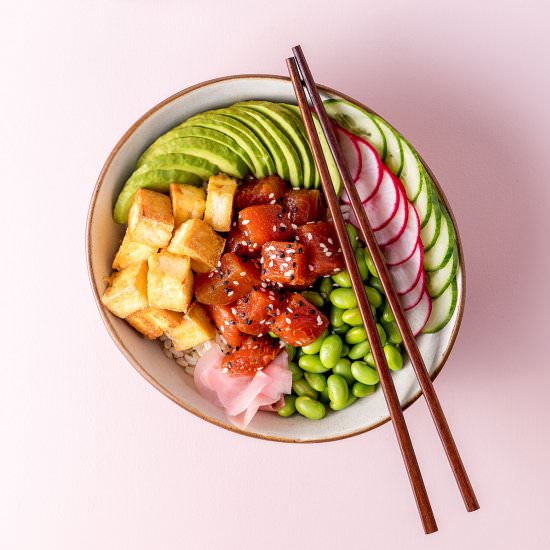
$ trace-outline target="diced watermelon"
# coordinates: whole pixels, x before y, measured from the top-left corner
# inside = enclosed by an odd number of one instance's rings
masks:
[[[244,335],[237,326],[236,320],[231,307],[226,305],[211,305],[206,307],[217,328],[227,343],[232,347],[240,346]]]
[[[267,333],[274,317],[279,314],[284,308],[286,297],[281,293],[277,291],[260,288],[241,298],[235,303],[232,309],[234,313],[238,329],[244,333],[256,336],[260,336]]]
[[[325,330],[328,325],[328,319],[311,303],[299,294],[293,292],[287,301],[285,310],[275,318],[271,327],[271,331],[276,334],[285,342],[290,345],[297,346],[304,346],[309,344],[316,340]]]
[[[326,210],[323,198],[319,190],[294,189],[287,192],[283,198],[283,206],[286,210],[291,222],[298,226],[311,222],[325,219]]]
[[[308,269],[313,272],[317,276],[322,276],[334,274],[344,268],[344,260],[334,228],[331,222],[315,222],[300,226],[296,231],[296,240],[307,248],[308,265]]]
[[[306,284],[310,280],[306,250],[305,246],[298,242],[289,243],[274,241],[269,241],[262,246],[261,267],[261,279],[267,282],[276,283],[290,287],[296,286],[300,287]]]
[[[274,240],[281,241],[289,241],[293,239],[294,235],[294,230],[281,205],[276,204],[272,205],[260,205],[247,207],[240,211],[238,215],[238,225],[241,230],[246,232],[251,243],[249,248],[259,253],[262,246],[266,242]]]
[[[259,337],[249,336],[244,338],[240,347],[234,350],[222,359],[222,370],[227,369],[227,372],[232,375],[252,375],[258,371],[268,366],[275,358],[280,353],[281,349],[277,340],[267,336]]]
[[[276,204],[288,189],[286,183],[279,176],[274,175],[263,178],[252,180],[241,184],[238,188],[235,197],[234,203],[237,210],[243,209],[249,206],[264,204]]]

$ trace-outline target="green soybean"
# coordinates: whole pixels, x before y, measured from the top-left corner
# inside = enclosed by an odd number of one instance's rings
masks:
[[[326,413],[326,409],[324,405],[320,402],[314,399],[307,396],[301,396],[296,399],[295,404],[296,410],[302,415],[307,418],[314,420],[318,420],[324,417]]]
[[[364,359],[367,364],[373,368],[375,368],[375,362],[373,357],[372,352],[368,352],[370,353],[366,355]]]
[[[289,361],[291,361],[293,360],[296,353],[296,349],[294,346],[288,345],[287,344],[286,350],[288,355]]]
[[[268,335],[272,338],[277,339],[279,339],[279,336],[274,333],[270,331],[268,331]]]
[[[342,326],[344,323],[342,317],[345,310],[334,306],[332,306],[329,313],[329,319],[331,326],[336,328]]]
[[[363,323],[359,309],[359,308],[355,307],[350,309],[344,310],[342,316],[342,320],[349,325],[356,326],[363,325]]]
[[[292,380],[294,381],[298,380],[302,378],[304,374],[303,372],[298,365],[294,362],[289,362],[288,367],[291,372],[292,376]]]
[[[388,344],[383,347],[387,363],[389,368],[394,371],[400,370],[403,366],[403,358],[399,350],[394,346]]]
[[[368,269],[365,260],[364,250],[358,247],[355,251],[355,257],[356,261],[362,280],[366,281],[368,274]]]
[[[284,417],[288,417],[295,413],[296,409],[295,404],[296,396],[292,395],[286,395],[284,399],[284,405],[277,411],[280,416]]]
[[[341,326],[337,327],[333,327],[332,332],[339,335],[343,335],[347,333],[350,328],[350,326],[346,324],[342,324]]]
[[[372,276],[373,277],[378,279],[378,275],[373,261],[371,256],[367,249],[366,251],[365,249],[365,260],[368,270]]]
[[[356,228],[351,224],[347,223],[346,226],[347,233],[353,248],[355,249],[358,247],[359,241],[359,240]]]
[[[332,374],[327,378],[328,393],[331,405],[335,407],[339,408],[344,407],[349,397],[349,389],[347,381],[343,376],[336,374]]]
[[[379,379],[377,371],[369,366],[365,361],[354,361],[351,365],[352,374],[357,381],[367,385],[373,385],[378,383]]]
[[[351,361],[346,358],[341,358],[332,369],[334,374],[337,374],[345,378],[348,384],[352,384],[355,380],[351,371]]]
[[[332,291],[332,280],[329,278],[331,277],[327,277],[322,279],[321,283],[319,285],[319,291],[324,300],[327,300],[331,291]]]
[[[372,287],[365,285],[365,291],[369,302],[375,309],[380,307],[383,303],[383,298],[379,291]]]
[[[341,287],[347,288],[351,288],[352,284],[350,276],[348,270],[343,270],[331,276],[334,283]]]
[[[348,309],[353,308],[357,306],[357,302],[354,293],[353,289],[349,288],[335,288],[330,294],[329,298],[332,304],[337,307],[343,309]]]
[[[337,411],[341,410],[346,408],[355,402],[358,398],[353,395],[350,395],[345,403],[341,406],[336,406],[331,402],[329,406],[332,410]]]
[[[314,305],[319,308],[323,307],[324,303],[324,300],[322,296],[319,292],[313,291],[303,291],[301,294],[304,298]]]
[[[323,391],[327,385],[327,379],[323,374],[306,372],[304,375],[305,378],[311,387],[315,390],[319,392]]]
[[[348,354],[350,350],[350,348],[347,344],[343,343],[341,356],[344,357],[346,357]]]
[[[376,326],[382,345],[385,345],[387,340],[386,332],[381,324],[377,323]]]
[[[376,289],[377,290],[381,293],[384,293],[383,287],[381,282],[377,277],[371,276],[368,281],[369,286]]]
[[[387,339],[390,343],[395,344],[402,344],[402,337],[400,332],[395,322],[382,322],[382,325],[387,335]]]
[[[345,336],[345,342],[352,345],[359,343],[367,339],[366,331],[363,326],[357,326],[352,328],[348,331]]]
[[[299,358],[298,364],[304,371],[314,373],[323,373],[329,370],[321,361],[319,355],[305,355]]]
[[[328,404],[330,401],[328,394],[328,386],[326,385],[324,389],[319,394],[319,395],[318,399],[323,403]]]
[[[355,360],[361,359],[367,355],[370,351],[370,343],[366,340],[352,346],[348,355],[350,359]]]
[[[307,396],[315,400],[318,396],[318,392],[311,387],[305,378],[302,378],[293,382],[292,387],[295,393],[299,396]]]
[[[327,331],[324,331],[322,335],[313,342],[301,348],[304,354],[309,355],[314,355],[318,354],[322,344],[324,340],[327,335]]]
[[[391,322],[395,322],[395,319],[392,312],[388,302],[386,302],[385,306],[384,306],[382,315],[381,320],[388,323]]]
[[[341,337],[336,334],[332,334],[324,339],[319,352],[320,362],[328,369],[333,368],[341,357],[343,343]]]
[[[360,398],[364,397],[371,394],[375,392],[376,388],[376,385],[367,385],[360,382],[355,382],[352,387],[352,393],[355,397]]]

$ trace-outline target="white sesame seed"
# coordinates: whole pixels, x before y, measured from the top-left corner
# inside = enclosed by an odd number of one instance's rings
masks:
[[[333,240],[331,239],[333,238],[329,238],[327,239],[329,244],[334,244]]]
[[[269,268],[273,267],[274,263],[273,260],[271,260],[268,265],[268,267],[271,267]]]
[[[230,291],[226,294],[230,297],[234,294],[234,291]]]
[[[276,225],[273,226],[273,231],[275,232],[277,229]]]
[[[248,219],[246,219],[242,221],[241,224],[241,225],[245,226],[249,224],[250,222],[250,220]]]
[[[263,333],[259,333],[261,334],[258,334],[258,337],[263,337]],[[264,368],[262,367],[261,367],[257,370],[261,370]]]
[[[314,271],[314,269],[313,265],[308,265],[308,269],[311,271]]]
[[[311,233],[307,233],[307,236],[308,240],[312,240],[312,235]]]
[[[234,308],[231,308],[231,313],[234,315],[238,314],[237,313],[237,312],[236,308],[232,307]]]
[[[261,283],[262,288],[267,288],[267,284],[264,282]]]
[[[225,366],[222,370],[222,373],[226,373],[228,372],[228,368],[226,367]]]
[[[291,226],[293,230],[296,230],[298,226],[296,224],[292,223]]]
[[[238,286],[239,284],[239,282],[237,281],[233,281],[233,285]]]
[[[286,318],[285,321],[287,324],[291,324],[291,320],[288,318]]]
[[[272,204],[276,204],[277,201],[274,199],[273,199],[269,201],[269,204],[274,205]]]
[[[271,192],[268,196],[269,199],[275,198],[273,197],[275,196],[273,192]]]

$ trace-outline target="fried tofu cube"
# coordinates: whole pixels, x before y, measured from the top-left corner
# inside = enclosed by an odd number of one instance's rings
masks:
[[[116,254],[112,264],[112,269],[117,270],[123,269],[131,265],[148,259],[153,254],[157,252],[157,247],[152,246],[138,242],[132,240],[127,230],[119,249]]]
[[[164,194],[146,189],[139,189],[135,195],[129,211],[128,220],[128,231],[132,240],[158,248],[166,247],[170,241],[174,227],[174,220],[170,198]]]
[[[191,185],[172,183],[170,186],[170,195],[172,206],[175,228],[179,227],[181,224],[189,219],[202,219],[205,211],[206,199],[205,189]]]
[[[152,340],[161,336],[165,331],[178,325],[182,319],[182,314],[177,312],[151,307],[133,313],[126,318],[127,322],[147,338]]]
[[[166,333],[172,341],[174,348],[178,351],[189,349],[205,342],[213,338],[216,334],[216,330],[205,308],[197,302],[194,302],[187,313],[183,318],[180,324],[167,330]]]
[[[194,272],[205,273],[212,271],[217,265],[224,248],[225,240],[216,233],[209,224],[201,220],[195,219],[190,219],[185,222],[176,230],[172,239],[168,247],[169,252],[183,256],[189,256],[191,259],[191,266]]]
[[[211,176],[209,180],[207,191],[206,210],[205,208],[204,220],[208,223],[217,231],[221,231],[225,232],[230,230],[231,224],[234,198],[238,185],[237,181],[224,174],[220,174],[215,176]]]
[[[183,312],[187,311],[192,300],[193,292],[193,272],[191,271],[190,258],[185,256],[176,255],[164,250],[158,253],[150,256],[148,260],[148,280],[147,284],[149,305],[161,309]]]
[[[148,266],[146,261],[142,261],[112,274],[109,280],[109,284],[102,297],[102,303],[115,315],[121,318],[125,318],[138,311],[148,307],[147,284],[147,280]]]

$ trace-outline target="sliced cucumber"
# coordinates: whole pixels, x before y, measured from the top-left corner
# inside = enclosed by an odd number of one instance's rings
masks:
[[[425,333],[434,333],[440,330],[448,323],[452,316],[456,307],[458,300],[458,286],[456,278],[454,278],[451,283],[443,293],[439,297],[432,301],[432,308],[430,316],[427,323],[421,332]]]
[[[421,230],[421,241],[422,241],[425,253],[431,249],[437,241],[441,228],[441,220],[442,218],[440,205],[434,189],[432,187],[432,211],[425,226]]]
[[[441,230],[434,245],[424,254],[424,267],[425,271],[434,271],[440,269],[449,259],[453,253],[455,242],[455,235],[451,220],[449,216],[444,210],[443,206],[440,204],[442,213],[441,226]]]
[[[444,292],[452,282],[456,275],[458,268],[458,248],[457,250],[456,242],[451,256],[447,261],[440,269],[432,272],[428,272],[426,280],[426,286],[431,298],[434,299],[442,295]]]
[[[403,167],[399,175],[400,178],[405,188],[408,197],[413,203],[417,198],[421,190],[422,176],[424,169],[416,153],[413,148],[402,136],[400,139],[403,150]]]
[[[323,102],[329,116],[338,123],[342,127],[350,132],[363,138],[371,144],[383,160],[386,155],[386,140],[383,131],[372,114],[347,101],[339,99],[330,99]]]
[[[374,119],[381,129],[384,135],[386,143],[386,153],[383,159],[384,163],[393,174],[400,177],[404,164],[403,148],[398,133],[383,119],[375,115]]]
[[[421,190],[414,204],[420,220],[420,227],[422,228],[426,226],[430,217],[432,209],[432,187],[429,182],[427,173],[423,170]]]

